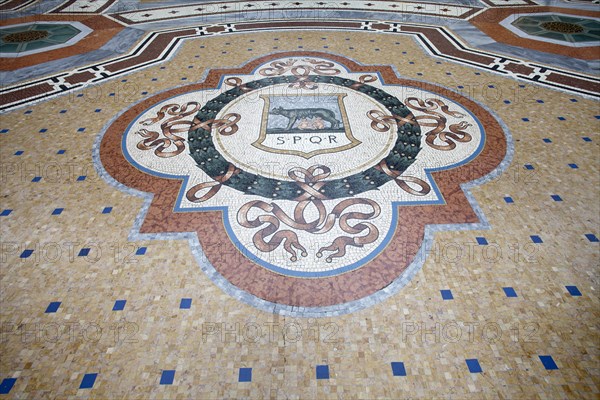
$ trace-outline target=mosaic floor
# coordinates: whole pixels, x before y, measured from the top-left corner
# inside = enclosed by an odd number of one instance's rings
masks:
[[[276,1],[0,0],[0,225],[0,398],[320,399],[495,398],[600,398],[600,247],[600,8],[597,1],[528,0],[364,1]]]

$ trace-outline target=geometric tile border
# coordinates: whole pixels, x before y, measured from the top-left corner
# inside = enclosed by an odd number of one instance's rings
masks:
[[[3,28],[10,25],[41,24],[71,24],[83,27],[85,31],[93,31],[93,33],[83,38],[76,43],[68,43],[58,44],[52,49],[46,48],[40,50],[44,52],[41,57],[39,53],[29,55],[25,54],[21,54],[16,59],[13,54],[0,59],[0,71],[13,71],[22,68],[38,65],[40,61],[48,62],[90,52],[99,49],[124,29],[122,25],[102,15],[68,14],[70,15],[46,15],[34,15],[18,18],[12,18],[3,20]],[[47,79],[51,81],[51,77]]]
[[[9,0],[1,3],[0,6],[0,12],[12,12],[22,10],[38,2],[38,0]]]
[[[573,17],[581,17],[589,19],[596,19],[600,17],[600,13],[588,10],[567,8],[539,6],[515,9],[509,8],[501,8],[487,9],[473,16],[469,21],[482,32],[488,35],[498,43],[549,53],[586,60],[594,60],[598,58],[597,48],[592,42],[580,47],[573,47],[567,42],[549,42],[538,36],[525,36],[523,32],[511,25],[513,21],[523,16],[530,15],[558,14]]]
[[[51,13],[87,13],[85,14],[94,13],[100,13],[108,9],[117,0],[69,0],[67,1],[51,11]]]
[[[523,61],[517,59],[467,47],[444,27],[372,21],[304,21],[300,22],[280,21],[257,21],[232,24],[216,24],[191,28],[180,28],[163,30],[151,33],[127,54],[68,72],[59,73],[52,76],[8,87],[0,91],[0,111],[5,111],[26,105],[44,99],[64,94],[91,84],[103,81],[166,61],[174,54],[183,40],[208,36],[270,30],[319,29],[329,30],[334,29],[374,32],[411,36],[416,38],[429,54],[448,60],[475,67],[494,73],[515,78],[522,81],[577,94],[600,98],[600,81],[597,77]]]
[[[3,25],[0,29],[20,28],[19,32],[31,30],[42,30],[51,34],[47,37],[40,40],[45,42],[45,46],[29,50],[23,46],[38,42],[39,41],[31,41],[23,43],[13,52],[0,52],[0,57],[14,58],[27,56],[61,48],[70,46],[78,42],[91,33],[92,29],[79,22],[73,21],[46,21],[37,23],[25,23],[10,25]],[[62,29],[70,29],[72,36],[65,41],[59,42],[54,39],[53,32]]]
[[[397,14],[404,13],[417,15],[459,19],[466,19],[480,11],[482,7],[473,7],[465,5],[419,2],[378,0],[362,1],[327,2],[312,0],[307,0],[300,2],[275,2],[271,0],[257,0],[250,2],[236,2],[220,3],[210,2],[167,7],[150,8],[142,10],[128,11],[110,14],[111,17],[126,25],[134,25],[168,20],[192,18],[205,18],[217,15],[233,14],[234,13],[241,14],[243,20],[249,13],[255,20],[260,19],[271,18],[279,12],[299,12],[305,19],[333,20],[337,12],[384,12]]]
[[[572,36],[568,36],[564,39],[555,39],[531,33],[526,32],[525,28],[519,26],[518,21],[525,17],[533,17],[532,19],[539,17],[546,17],[551,16],[556,20],[562,22],[570,23],[578,25],[581,23],[589,23],[595,21],[598,23],[600,19],[576,15],[551,12],[542,12],[538,13],[520,13],[511,15],[500,22],[500,25],[514,33],[516,35],[525,38],[572,47],[597,47],[600,43],[600,39],[592,40],[593,36],[587,36],[591,40],[576,42],[566,40],[567,37],[572,40]],[[572,20],[586,20],[575,22]],[[544,34],[551,32],[545,30]],[[593,29],[588,26],[587,30]],[[583,35],[587,32],[583,30]],[[538,29],[543,27],[536,26]]]

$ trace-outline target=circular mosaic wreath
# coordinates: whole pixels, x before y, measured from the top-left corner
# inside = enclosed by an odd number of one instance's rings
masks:
[[[216,118],[218,113],[228,104],[242,95],[267,87],[280,84],[292,84],[300,81],[330,84],[352,89],[367,95],[384,106],[394,117],[407,118],[411,113],[409,109],[395,97],[378,88],[346,78],[325,76],[279,76],[266,78],[246,83],[244,89],[236,87],[225,92],[206,103],[195,116],[200,121],[207,121]],[[222,183],[245,194],[275,199],[293,200],[299,197],[305,191],[295,182],[269,178],[242,170]],[[377,188],[395,178],[374,167],[370,168],[345,178],[328,180],[320,187],[319,192],[331,199],[350,197]],[[200,128],[189,131],[188,138],[191,155],[201,169],[213,179],[223,175],[228,171],[230,164],[215,148],[210,130]],[[393,148],[384,159],[390,169],[402,174],[414,161],[421,148],[421,129],[413,118],[414,123],[398,124],[397,139]]]

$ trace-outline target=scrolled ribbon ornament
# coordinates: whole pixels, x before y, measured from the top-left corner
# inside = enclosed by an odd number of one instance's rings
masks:
[[[149,150],[154,149],[154,154],[159,157],[164,158],[168,158],[176,156],[182,153],[185,148],[185,140],[175,133],[187,132],[193,124],[192,122],[183,119],[195,113],[200,109],[200,104],[196,102],[189,102],[182,105],[176,104],[169,104],[162,107],[157,113],[155,117],[146,119],[140,122],[143,126],[149,126],[157,123],[161,121],[168,115],[172,116],[161,123],[160,127],[161,133],[151,130],[145,129],[141,129],[135,133],[145,138],[137,143],[136,147],[141,150]],[[175,149],[169,150],[174,145]]]
[[[301,244],[296,231],[305,231],[312,234],[324,234],[329,232],[335,227],[337,221],[342,231],[351,235],[358,235],[364,232],[364,236],[340,236],[334,239],[329,245],[321,247],[315,255],[320,258],[327,252],[333,252],[326,257],[326,262],[331,263],[333,259],[342,257],[346,254],[348,246],[360,247],[375,242],[379,236],[379,231],[375,225],[366,221],[378,217],[381,211],[379,204],[370,199],[353,198],[343,200],[333,207],[332,211],[328,213],[323,201],[328,199],[318,190],[331,171],[327,166],[317,165],[306,169],[297,167],[289,170],[288,174],[304,192],[298,199],[292,215],[288,215],[277,203],[258,200],[251,201],[242,206],[238,212],[237,219],[240,225],[247,228],[262,228],[253,235],[253,244],[260,250],[264,252],[271,252],[275,250],[282,244],[284,248],[290,255],[290,260],[294,262],[298,260],[298,250],[304,258],[308,255],[306,248]],[[313,220],[307,221],[305,214],[309,206],[313,206],[318,214]],[[346,211],[352,207],[362,205],[372,208],[370,212]],[[267,213],[253,218],[248,215],[254,210],[260,210]],[[279,230],[282,224],[290,228]],[[354,224],[350,221],[360,221]]]
[[[314,59],[303,59],[302,61],[309,64],[302,64],[296,65],[298,60],[290,59],[286,61],[277,61],[270,64],[270,67],[259,70],[259,74],[269,77],[282,75],[289,72],[298,79],[294,82],[289,84],[289,88],[303,89],[315,90],[319,85],[312,80],[308,80],[311,73],[324,76],[333,76],[338,75],[342,72],[338,69],[333,67],[336,65],[331,62]]]
[[[451,124],[446,131],[447,119],[442,113],[435,111],[439,109],[445,114],[457,118],[464,118],[465,114],[450,110],[448,106],[442,100],[436,99],[421,99],[414,97],[410,97],[405,100],[406,106],[415,110],[428,114],[428,115],[417,116],[416,119],[421,126],[434,128],[426,133],[426,143],[431,147],[438,150],[447,151],[453,150],[456,146],[456,142],[463,143],[472,141],[472,136],[464,130],[472,125],[464,121],[457,123]],[[440,141],[445,144],[439,144]]]

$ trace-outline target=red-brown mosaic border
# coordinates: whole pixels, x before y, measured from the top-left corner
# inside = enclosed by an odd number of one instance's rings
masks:
[[[139,233],[196,232],[207,259],[222,276],[238,288],[257,297],[274,303],[302,307],[320,307],[336,305],[360,299],[375,293],[389,285],[402,274],[416,255],[423,239],[426,224],[475,223],[479,221],[459,184],[484,176],[496,168],[504,158],[507,150],[506,138],[500,125],[493,116],[476,103],[456,93],[432,84],[398,78],[390,66],[362,66],[343,57],[317,52],[287,52],[262,57],[236,69],[211,70],[203,83],[180,87],[152,97],[126,111],[107,130],[100,145],[100,159],[107,172],[118,181],[127,186],[142,191],[155,194]],[[355,72],[379,72],[386,84],[414,86],[440,93],[466,107],[477,117],[485,128],[486,142],[479,156],[468,164],[454,169],[432,173],[446,203],[441,205],[398,207],[398,220],[403,222],[396,225],[394,237],[383,251],[363,267],[335,277],[304,279],[279,275],[256,264],[241,254],[228,235],[224,225],[222,211],[209,211],[190,213],[178,213],[173,211],[182,180],[156,178],[144,173],[134,167],[125,158],[120,147],[121,137],[129,123],[147,108],[165,99],[192,91],[216,87],[223,74],[247,74],[260,65],[276,58],[283,57],[324,57],[340,63]]]

